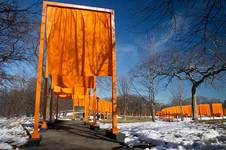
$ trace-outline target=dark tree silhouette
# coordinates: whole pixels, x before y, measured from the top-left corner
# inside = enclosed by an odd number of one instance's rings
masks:
[[[123,102],[124,102],[122,106],[123,106],[123,115],[125,121],[126,119],[127,112],[129,108],[128,107],[128,99],[129,93],[131,86],[131,81],[130,81],[129,77],[121,76],[120,78],[119,76],[117,87],[118,85],[118,91],[121,97],[123,97]]]
[[[150,24],[151,31],[161,30],[169,34],[163,46],[161,57],[158,69],[159,75],[167,76],[170,80],[175,77],[181,80],[186,80],[191,82],[191,86],[193,121],[198,119],[197,111],[196,92],[198,87],[207,81],[214,81],[219,78],[226,69],[226,5],[226,1],[220,0],[201,0],[199,1],[193,0],[188,1],[172,0],[163,1],[149,1],[146,6],[141,12],[141,15],[145,17],[147,22],[152,21]]]
[[[36,6],[38,6],[39,2],[34,3],[29,6],[25,7],[18,4],[17,1],[11,0],[4,0],[0,2],[0,87],[6,86],[15,79],[14,74],[10,73],[10,67],[14,67],[22,62],[30,62],[35,60],[35,53],[38,46],[37,41],[38,37],[36,36],[39,31],[38,26],[40,25],[39,20],[36,12],[40,9]]]

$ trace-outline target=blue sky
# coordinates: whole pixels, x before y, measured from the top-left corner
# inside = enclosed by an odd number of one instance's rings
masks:
[[[151,35],[155,39],[154,44],[156,48],[160,49],[164,48],[166,42],[168,38],[170,38],[171,34],[167,34],[156,32],[152,34],[149,30],[149,22],[140,23],[142,19],[138,12],[142,9],[144,5],[147,1],[145,0],[55,0],[56,2],[60,2],[76,4],[92,6],[99,7],[114,9],[115,11],[116,33],[117,62],[117,75],[119,76],[123,75],[127,75],[130,70],[138,63],[145,53],[144,46],[147,37]],[[215,98],[226,99],[226,88],[216,89],[210,87],[202,86],[197,90],[197,95],[206,96]],[[156,95],[157,99],[163,102],[168,102],[171,97],[170,91],[166,89],[160,89]],[[187,82],[185,82],[185,97],[190,97],[190,87],[191,85]],[[31,1],[25,0],[22,3],[27,4],[31,3]],[[169,86],[173,86],[174,82],[173,84]]]

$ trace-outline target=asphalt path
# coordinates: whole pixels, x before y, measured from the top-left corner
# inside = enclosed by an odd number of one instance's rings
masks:
[[[58,150],[125,150],[130,149],[122,143],[116,141],[105,136],[105,131],[100,129],[98,130],[92,130],[88,127],[90,126],[85,125],[80,121],[75,121],[70,120],[66,121],[60,121],[57,123],[49,127],[48,130],[42,131],[40,132],[41,136],[41,140],[39,146],[27,146],[19,149],[26,150]]]

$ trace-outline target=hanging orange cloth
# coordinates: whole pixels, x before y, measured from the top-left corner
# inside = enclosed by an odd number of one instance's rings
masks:
[[[199,104],[198,107],[198,111],[200,116],[210,116],[211,115],[210,106],[209,104]]]
[[[213,103],[212,106],[212,115],[215,116],[219,116],[217,117],[223,116],[223,108],[221,103]]]
[[[53,87],[60,88],[58,87],[64,88],[70,87],[68,88],[79,87],[85,87],[90,88],[94,86],[94,77],[92,76],[73,76],[71,75],[65,76],[50,74],[51,76],[52,81],[51,84],[52,89]],[[57,87],[55,86],[59,86]]]
[[[111,113],[112,111],[112,105],[111,101],[104,99],[100,99],[98,103],[98,112],[105,113],[106,112]]]
[[[86,98],[88,101],[89,97],[89,89],[84,87],[75,87],[74,90],[73,94],[74,98],[73,101],[74,99],[74,105],[77,106],[84,106],[85,102],[84,102]]]
[[[192,114],[192,109],[191,105],[184,105],[186,106],[182,106],[183,112],[184,112],[184,116],[190,117]]]
[[[48,69],[49,73],[54,75],[69,76],[73,75],[80,76],[112,76],[112,51],[111,14],[106,12],[102,12],[67,8],[53,7],[49,6],[47,9],[46,37],[47,41],[48,61]]]

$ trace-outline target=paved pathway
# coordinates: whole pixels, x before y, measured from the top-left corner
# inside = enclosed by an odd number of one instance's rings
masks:
[[[116,141],[106,137],[105,134],[104,130],[95,130],[97,131],[90,130],[88,126],[83,125],[83,123],[78,121],[61,121],[48,129],[47,131],[41,131],[41,135],[42,139],[39,146],[27,147],[22,148],[22,150],[32,149],[35,150],[35,149],[40,150],[48,150],[52,149],[59,150],[125,150],[130,149]]]

